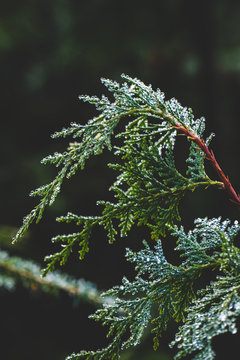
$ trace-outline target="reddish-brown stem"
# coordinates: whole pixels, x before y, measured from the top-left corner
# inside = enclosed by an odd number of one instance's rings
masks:
[[[230,182],[228,177],[223,172],[215,158],[214,154],[212,150],[210,151],[204,141],[199,138],[192,133],[186,128],[180,125],[181,124],[176,124],[176,129],[193,141],[198,147],[205,155],[205,158],[211,162],[217,173],[222,182],[222,188],[229,194],[230,198],[231,201],[235,203],[239,208],[240,206],[240,195],[239,197]]]

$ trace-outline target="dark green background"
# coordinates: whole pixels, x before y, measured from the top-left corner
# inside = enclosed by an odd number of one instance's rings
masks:
[[[93,108],[78,101],[78,94],[100,95],[105,90],[99,80],[101,76],[118,80],[123,72],[136,77],[166,92],[167,97],[175,97],[184,105],[191,106],[196,116],[205,116],[207,120],[206,133],[215,132],[217,137],[212,143],[216,157],[236,188],[240,189],[239,146],[240,30],[240,3],[232,0],[191,1],[163,0],[154,1],[74,0],[25,0],[19,1],[9,0],[0,4],[0,104],[1,126],[0,136],[1,152],[0,168],[1,198],[1,226],[19,227],[23,217],[36,204],[27,194],[33,189],[49,181],[55,174],[55,169],[40,165],[41,158],[55,151],[63,150],[67,143],[59,140],[51,140],[49,135],[74,121],[84,123],[95,113]],[[104,344],[104,333],[100,327],[87,319],[87,315],[95,309],[83,303],[76,307],[72,299],[65,295],[58,299],[38,292],[28,292],[19,287],[15,293],[0,292],[1,343],[0,350],[0,359],[62,360],[70,352]],[[108,169],[104,170],[105,161],[111,160],[110,154],[89,161],[85,173],[78,175],[64,186],[64,191],[52,208],[48,210],[40,225],[32,227],[28,239],[13,248],[5,242],[1,246],[15,254],[41,262],[44,256],[55,249],[50,242],[52,236],[61,231],[75,231],[71,226],[66,228],[55,223],[55,217],[68,211],[88,215],[96,213],[95,200],[110,197],[107,191],[114,174]],[[140,233],[109,248],[103,232],[96,232],[91,244],[91,252],[84,262],[79,262],[76,255],[65,269],[71,274],[96,282],[102,290],[118,283],[126,272],[131,278],[134,273],[131,266],[125,264],[124,251],[125,246],[138,248],[143,237]],[[191,227],[192,219],[198,216],[225,216],[238,219],[239,213],[221,191],[206,191],[206,195],[202,193],[190,194],[182,204],[181,213],[186,224]],[[173,335],[173,327],[163,339],[159,353],[150,356],[151,340],[146,340],[143,346],[132,355],[131,359],[172,359],[173,355],[166,345]],[[236,345],[240,338],[236,335],[219,340],[216,346],[218,359],[223,359],[224,348]]]

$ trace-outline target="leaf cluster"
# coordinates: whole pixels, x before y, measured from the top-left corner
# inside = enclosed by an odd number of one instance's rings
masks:
[[[73,221],[78,225],[82,226],[82,230],[73,234],[59,235],[52,239],[53,242],[61,242],[63,248],[54,254],[46,257],[48,263],[45,273],[55,268],[56,263],[65,264],[75,245],[81,246],[79,252],[81,260],[89,250],[89,241],[91,236],[92,228],[97,225],[105,227],[110,244],[114,241],[119,231],[121,236],[125,236],[134,224],[147,226],[150,230],[151,238],[158,239],[160,235],[166,236],[166,230],[180,220],[179,203],[186,191],[192,191],[200,187],[217,186],[220,182],[213,181],[207,176],[204,166],[204,158],[200,149],[190,141],[189,153],[186,174],[181,174],[176,167],[174,151],[177,133],[176,126],[180,124],[186,128],[190,128],[197,136],[202,137],[204,129],[204,118],[195,119],[190,109],[181,106],[176,99],[166,100],[164,95],[158,88],[155,92],[151,86],[147,86],[138,80],[123,75],[125,82],[121,84],[110,80],[102,79],[103,83],[113,95],[113,102],[105,96],[99,97],[80,96],[83,100],[95,105],[100,114],[85,125],[79,125],[73,122],[70,127],[54,134],[54,138],[70,136],[80,141],[71,142],[65,152],[51,155],[42,160],[43,165],[49,163],[61,168],[52,182],[31,192],[30,196],[40,196],[40,202],[25,218],[22,226],[15,237],[15,241],[24,234],[33,221],[39,221],[47,205],[51,205],[60,191],[64,178],[70,178],[80,169],[84,168],[85,161],[91,156],[101,153],[105,148],[112,149],[111,138],[114,132],[121,143],[113,148],[118,161],[108,165],[119,173],[115,182],[110,189],[114,194],[115,202],[98,201],[98,205],[103,207],[102,215],[89,217],[76,215],[71,213],[56,219],[60,222],[69,222]],[[127,125],[117,128],[118,122],[127,120]]]
[[[119,359],[121,351],[140,343],[144,332],[147,326],[152,326],[154,349],[157,349],[162,332],[167,329],[170,320],[183,321],[184,325],[180,329],[171,345],[178,345],[179,351],[175,358],[179,359],[187,355],[198,352],[194,359],[214,359],[214,354],[211,343],[216,335],[229,331],[233,333],[237,332],[235,323],[240,311],[240,286],[238,268],[232,266],[232,258],[228,251],[237,253],[235,261],[239,268],[240,253],[232,242],[239,231],[238,223],[231,225],[229,221],[221,221],[221,219],[205,219],[196,219],[194,230],[185,233],[183,228],[175,226],[172,235],[177,238],[177,245],[176,250],[181,252],[185,259],[177,266],[168,262],[164,255],[160,239],[152,251],[145,240],[144,249],[136,253],[128,249],[126,256],[127,260],[134,264],[138,274],[133,282],[124,277],[121,286],[115,286],[102,296],[111,296],[116,298],[115,302],[100,309],[91,317],[109,327],[108,337],[113,339],[107,348],[95,351],[83,351],[78,354],[71,355],[68,359],[84,359],[88,360],[113,359]],[[206,269],[220,270],[222,275],[204,290],[198,290],[196,284],[199,278]]]

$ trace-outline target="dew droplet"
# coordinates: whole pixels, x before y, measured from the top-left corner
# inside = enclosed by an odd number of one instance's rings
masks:
[[[236,311],[240,310],[240,302],[237,302],[235,305],[235,310],[238,310]]]
[[[227,316],[225,312],[222,312],[219,317],[220,320],[224,322],[227,318]]]

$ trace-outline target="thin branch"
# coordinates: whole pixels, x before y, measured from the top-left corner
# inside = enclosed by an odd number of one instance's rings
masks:
[[[65,274],[60,273],[55,271],[45,277],[41,277],[41,270],[39,266],[31,261],[26,260],[22,260],[21,258],[9,256],[5,251],[0,251],[0,267],[9,273],[13,276],[18,277],[22,280],[26,280],[30,282],[30,284],[35,284],[41,286],[43,290],[47,287],[49,289],[56,289],[62,291],[64,291],[70,295],[76,296],[85,301],[93,304],[98,307],[104,304],[108,303],[112,303],[113,299],[109,297],[101,297],[99,290],[96,289],[95,285],[90,282],[86,281],[82,279],[75,279]],[[31,287],[34,289],[34,286]]]
[[[219,177],[222,181],[222,189],[223,189],[229,194],[230,198],[231,201],[235,203],[239,208],[240,206],[240,196],[238,195],[237,194],[229,180],[228,176],[226,176],[216,160],[216,159],[212,150],[210,151],[207,146],[203,139],[202,140],[191,132],[190,130],[185,127],[178,124],[177,125],[176,123],[175,128],[181,132],[195,143],[197,144],[200,149],[205,155],[206,159],[209,160],[215,169]]]

